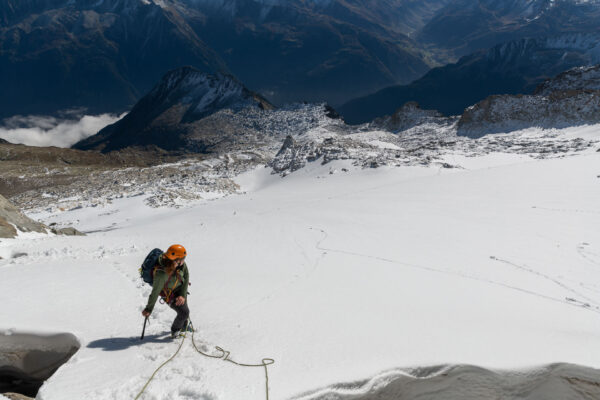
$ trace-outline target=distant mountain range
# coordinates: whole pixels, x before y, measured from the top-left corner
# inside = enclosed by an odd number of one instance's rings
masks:
[[[432,48],[440,61],[443,63],[482,49],[486,49],[501,43],[512,41],[522,38],[530,38],[554,36],[564,33],[585,32],[600,32],[600,2],[596,0],[453,0],[440,10],[413,37],[426,48]]]
[[[574,32],[587,33],[599,31],[600,3],[592,0],[284,0],[0,0],[0,86],[4,90],[0,100],[0,118],[21,114],[54,114],[67,108],[82,108],[92,113],[121,112],[130,109],[167,71],[188,65],[207,73],[232,75],[275,105],[297,101],[324,101],[337,105],[393,85],[405,85],[421,77],[433,67],[455,61],[461,56],[511,40],[554,36]],[[513,87],[497,84],[503,94]]]
[[[326,101],[332,104],[340,104],[359,93],[366,94],[383,87],[398,83],[408,83],[424,74],[433,65],[428,54],[422,51],[417,43],[406,35],[419,27],[449,0],[388,0],[384,1],[362,0],[188,0],[178,6],[196,33],[221,56],[235,76],[251,88],[278,105],[296,101]]]
[[[493,94],[523,94],[532,93],[538,84],[545,80],[573,67],[592,65],[600,62],[600,33],[566,34],[548,38],[522,39],[498,45],[489,50],[483,50],[462,58],[457,63],[432,69],[423,77],[407,85],[389,87],[371,95],[353,100],[338,108],[345,120],[353,124],[367,122],[379,117],[391,114],[407,102],[416,100],[424,109],[435,109],[447,115],[461,114],[465,108]]]
[[[233,74],[251,88],[277,103],[304,100],[326,100],[339,102],[397,83],[407,83],[425,73],[432,65],[428,58],[404,32],[422,24],[418,16],[431,14],[427,7],[438,8],[448,0],[427,0],[420,3],[408,1],[402,9],[400,0],[382,2],[358,1],[238,1],[168,0],[0,0],[0,87],[4,88],[0,101],[0,117],[22,114],[50,114],[65,108],[83,107],[92,112],[121,112],[131,107],[167,71],[189,64],[204,72]],[[402,26],[396,26],[396,21],[402,21],[403,10],[408,10]]]
[[[0,0],[0,72],[0,86],[4,92],[0,99],[0,117],[22,114],[52,114],[61,109],[83,107],[91,113],[120,112],[129,109],[168,70],[185,65],[193,65],[204,71],[228,71],[225,63],[185,23],[177,12],[138,0],[82,1],[52,0]]]

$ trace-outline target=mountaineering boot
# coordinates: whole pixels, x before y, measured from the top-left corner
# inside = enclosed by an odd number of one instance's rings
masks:
[[[186,320],[186,321],[182,330],[180,331],[183,332],[195,332],[191,323],[189,320]]]
[[[188,321],[190,320],[186,320],[186,321],[183,328],[179,330],[173,331],[171,333],[171,338],[175,338],[184,336],[188,332],[194,332],[194,330],[192,324]]]

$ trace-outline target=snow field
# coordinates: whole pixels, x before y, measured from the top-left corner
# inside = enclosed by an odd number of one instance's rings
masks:
[[[411,167],[358,170],[340,161],[323,166],[315,162],[283,179],[262,168],[238,178],[247,193],[175,210],[146,208],[141,198],[117,200],[106,209],[81,209],[45,217],[61,223],[77,221],[76,229],[96,232],[84,237],[50,237],[5,241],[0,244],[1,254],[28,253],[22,257],[0,260],[2,278],[0,329],[74,333],[82,343],[81,350],[46,383],[37,398],[49,400],[91,398],[102,400],[134,398],[155,369],[176,351],[178,343],[163,339],[176,313],[157,304],[143,342],[139,340],[143,319],[140,314],[151,288],[138,279],[137,268],[149,250],[179,242],[187,247],[191,281],[189,303],[197,339],[210,351],[217,345],[231,352],[232,360],[253,364],[268,356],[276,361],[269,369],[270,399],[360,398],[361,393],[374,393],[415,368],[440,365],[472,365],[489,369],[516,369],[542,372],[547,364],[562,362],[600,368],[600,358],[591,350],[600,346],[600,153],[591,151],[575,156],[545,160],[499,154],[464,160],[464,169],[447,170],[431,167]],[[160,371],[141,399],[264,399],[264,369],[242,367],[200,356],[193,349],[187,338],[178,357]],[[364,389],[365,378],[389,374],[394,378],[376,380]],[[329,175],[331,169],[348,168],[350,173]],[[471,372],[468,366],[455,376]],[[340,382],[355,382],[344,387]]]

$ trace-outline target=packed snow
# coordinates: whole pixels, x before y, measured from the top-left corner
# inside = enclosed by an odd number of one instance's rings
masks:
[[[105,400],[135,398],[158,367],[175,353],[182,341],[166,338],[175,313],[164,305],[157,305],[141,341],[142,312],[151,288],[140,280],[137,269],[149,250],[179,242],[187,247],[191,281],[189,301],[196,345],[215,359],[197,353],[188,334],[177,356],[157,372],[140,399],[265,399],[266,379],[264,367],[240,367],[223,359],[259,366],[268,357],[276,361],[267,367],[269,399],[330,399],[403,398],[409,388],[424,399],[434,399],[437,389],[449,399],[477,399],[492,393],[499,398],[516,398],[514,387],[520,387],[532,396],[564,395],[563,386],[589,383],[586,390],[593,394],[600,379],[600,358],[594,349],[600,347],[600,135],[599,125],[553,131],[546,141],[584,138],[594,145],[550,158],[538,158],[534,154],[502,152],[496,135],[494,151],[477,154],[445,151],[442,157],[458,168],[441,168],[436,164],[362,169],[350,160],[335,160],[327,164],[314,161],[282,178],[263,165],[235,177],[239,193],[178,208],[148,206],[143,196],[116,199],[107,204],[61,212],[54,209],[28,215],[46,223],[71,224],[88,237],[26,236],[0,242],[0,269],[2,276],[0,334],[73,334],[82,348],[40,388],[38,400],[85,399]],[[386,147],[384,133],[371,136],[373,146]],[[534,130],[521,132],[524,141]]]

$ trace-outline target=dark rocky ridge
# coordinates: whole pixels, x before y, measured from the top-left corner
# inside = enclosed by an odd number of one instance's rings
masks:
[[[389,87],[371,95],[353,100],[345,104],[338,110],[347,122],[355,124],[367,122],[384,115],[390,115],[407,101],[417,101],[424,109],[435,109],[447,115],[457,115],[462,113],[465,108],[491,95],[498,94],[523,94],[532,93],[538,85],[545,80],[573,67],[591,65],[600,62],[600,34],[584,34],[574,33],[555,37],[517,40],[499,45],[489,50],[483,50],[462,58],[457,63],[433,69],[424,76],[408,85]]]
[[[375,119],[369,126],[370,128],[377,129],[383,129],[392,132],[398,133],[414,127],[420,125],[431,123],[440,125],[452,123],[453,119],[450,119],[435,110],[424,110],[415,102],[407,102],[395,112],[391,116],[387,116]]]
[[[92,113],[112,112],[119,113],[131,107],[166,70],[190,64],[204,71],[227,71],[225,64],[194,32],[174,9],[164,9],[157,5],[136,0],[77,1],[57,0],[1,0],[0,49],[0,87],[4,88],[0,100],[0,118],[20,114],[54,114],[59,110],[82,107]]]
[[[75,144],[73,148],[83,150],[99,150],[107,152],[134,146],[147,146],[152,145],[170,151],[175,150],[193,153],[203,153],[215,151],[215,146],[227,140],[227,132],[235,136],[242,127],[236,127],[234,122],[225,120],[219,121],[208,117],[223,109],[239,111],[247,107],[266,110],[273,109],[272,105],[259,95],[250,91],[234,78],[226,75],[207,75],[192,67],[183,67],[167,73],[155,87],[137,103],[127,115],[115,123],[106,127],[96,134]]]
[[[570,90],[600,90],[600,64],[594,66],[577,68],[566,71],[551,79],[547,80],[539,85],[534,92],[535,95],[549,95],[554,92],[559,91]]]
[[[546,128],[561,128],[572,126],[600,123],[600,65],[589,67],[575,68],[548,80],[539,86],[534,95],[515,95],[491,96],[465,110],[458,123],[458,135],[476,138],[490,133],[509,132],[534,126]]]

